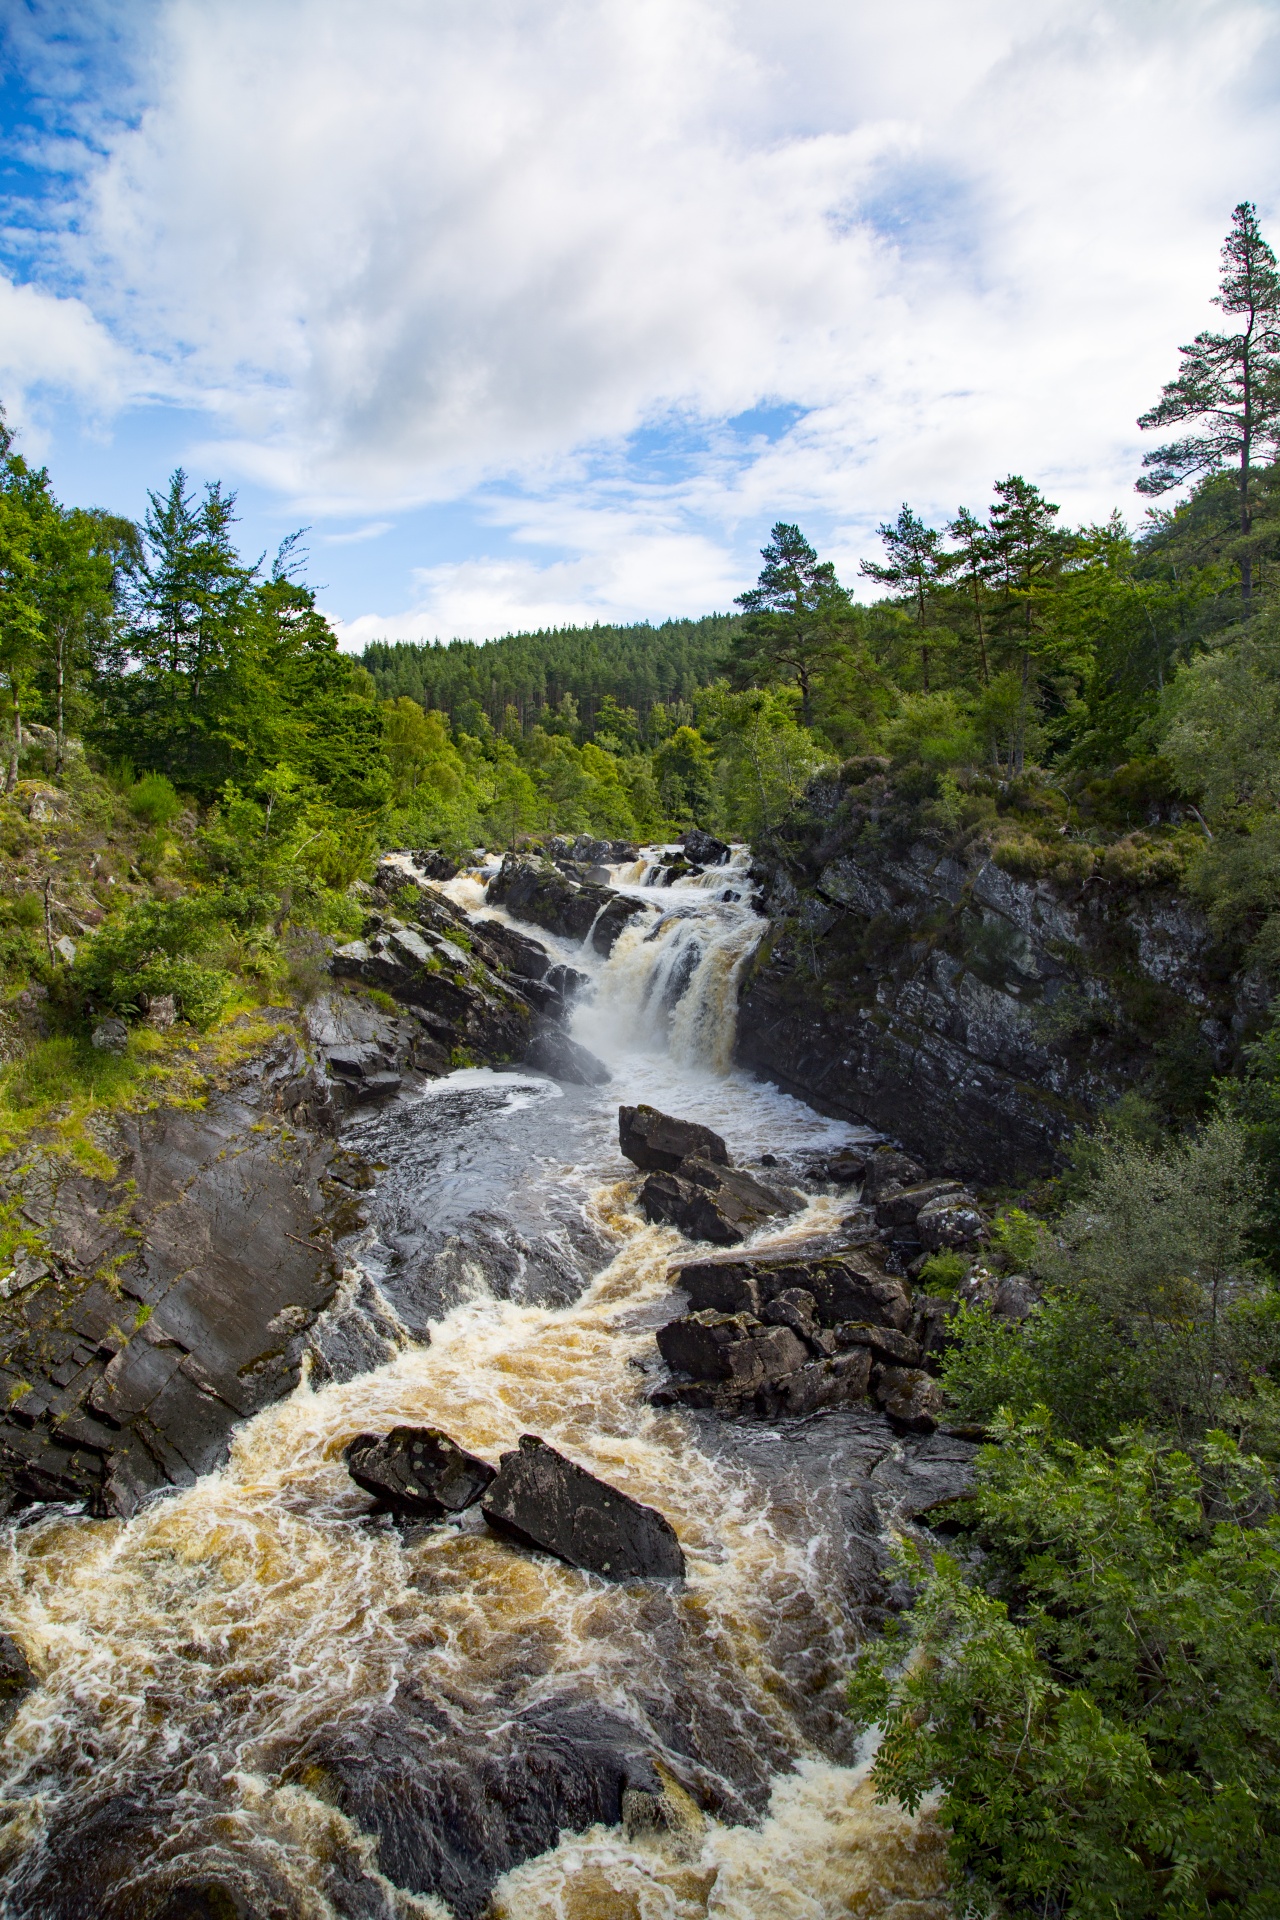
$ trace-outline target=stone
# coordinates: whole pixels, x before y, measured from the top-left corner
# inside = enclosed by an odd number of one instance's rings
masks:
[[[687,860],[701,867],[719,866],[728,863],[731,849],[728,844],[700,828],[695,828],[683,836],[682,844]]]
[[[775,1417],[800,1417],[824,1408],[852,1405],[866,1398],[872,1369],[871,1355],[864,1350],[854,1350],[831,1358],[812,1360],[773,1383],[767,1385],[756,1395],[759,1411]]]
[[[891,1327],[875,1326],[860,1322],[847,1322],[833,1330],[837,1344],[841,1349],[865,1348],[879,1361],[906,1367],[919,1367],[923,1356],[919,1342],[908,1334]]]
[[[615,893],[606,901],[594,918],[591,930],[591,943],[595,951],[606,958],[611,954],[619,936],[632,919],[649,911],[645,903],[625,894]]]
[[[491,965],[496,960],[510,973],[525,981],[541,981],[547,974],[550,964],[550,954],[542,944],[491,917],[483,917],[473,923],[473,933],[480,941]]]
[[[437,882],[446,882],[456,877],[460,869],[459,863],[438,848],[414,849],[412,856],[415,868],[426,879]]]
[[[779,1292],[762,1309],[761,1317],[765,1324],[790,1328],[798,1337],[807,1343],[815,1341],[821,1330],[818,1323],[814,1296],[804,1288],[788,1288]]]
[[[905,1331],[911,1320],[911,1298],[901,1280],[878,1269],[855,1249],[846,1254],[806,1262],[795,1283],[805,1286],[814,1296],[820,1321],[831,1328],[853,1320]]]
[[[880,1365],[872,1373],[872,1393],[894,1425],[908,1432],[929,1433],[935,1430],[942,1415],[944,1404],[942,1389],[933,1377],[920,1369]]]
[[[170,1030],[176,1023],[178,1017],[175,997],[171,993],[149,997],[144,1016],[144,1024],[157,1031],[164,1032]]]
[[[536,1435],[524,1434],[518,1448],[501,1456],[498,1473],[483,1497],[482,1508],[486,1521],[494,1530],[526,1546],[551,1553],[575,1567],[616,1580],[684,1577],[684,1557],[673,1528],[661,1513],[627,1496],[566,1458]]]
[[[91,1033],[91,1044],[95,1049],[118,1054],[126,1053],[128,1043],[128,1027],[123,1020],[113,1016],[102,1020],[96,1024]]]
[[[918,1211],[915,1222],[917,1237],[928,1252],[973,1248],[985,1233],[985,1219],[973,1197],[964,1192],[945,1196],[928,1203]]]
[[[672,1284],[687,1293],[691,1310],[695,1312],[708,1309],[726,1313],[747,1313],[758,1317],[762,1304],[760,1284],[752,1268],[747,1263],[707,1261],[676,1268],[671,1273]]]
[[[604,1085],[612,1078],[610,1071],[598,1058],[551,1022],[543,1020],[535,1028],[533,1037],[525,1051],[524,1060],[526,1064],[550,1075],[554,1079],[574,1085]]]
[[[687,1238],[723,1245],[737,1245],[776,1214],[795,1211],[800,1203],[796,1197],[765,1186],[743,1171],[691,1159],[682,1162],[680,1175],[657,1171],[648,1176],[637,1200],[641,1210],[651,1222],[675,1225]]]
[[[1000,1277],[990,1300],[991,1311],[999,1318],[1022,1321],[1033,1311],[1038,1303],[1038,1297],[1033,1284],[1027,1276],[1019,1274],[1011,1274]]]
[[[925,1180],[925,1169],[908,1155],[890,1148],[879,1148],[871,1154],[866,1164],[862,1197],[865,1202],[873,1202],[891,1188],[909,1187]]]
[[[53,943],[53,950],[67,966],[73,965],[76,957],[77,948],[75,943],[69,936],[63,935]]]
[[[865,1151],[853,1148],[844,1148],[823,1163],[822,1171],[828,1181],[839,1186],[852,1186],[865,1181],[868,1169],[868,1156]]]
[[[677,1172],[685,1158],[697,1157],[704,1161],[728,1166],[729,1158],[725,1140],[709,1128],[699,1124],[673,1118],[646,1104],[619,1107],[619,1144],[624,1157],[643,1170]]]
[[[753,1388],[802,1366],[810,1356],[802,1339],[786,1326],[765,1327],[748,1314],[730,1315],[704,1311],[669,1322],[657,1332],[658,1349],[669,1367],[700,1380],[731,1381],[737,1388]]]
[[[26,1695],[38,1685],[37,1678],[16,1640],[6,1633],[0,1632],[0,1728],[4,1727],[17,1711]]]
[[[920,1212],[931,1203],[946,1197],[953,1198],[962,1194],[960,1183],[943,1179],[918,1183],[908,1187],[891,1187],[882,1191],[876,1206],[877,1225],[886,1232],[901,1232],[914,1227]]]
[[[650,911],[643,902],[603,887],[581,885],[567,877],[548,861],[508,854],[486,890],[490,904],[503,907],[516,918],[530,921],[563,938],[582,941],[591,935],[594,949],[607,956],[624,924],[636,914]]]
[[[462,1448],[441,1430],[430,1427],[397,1426],[385,1435],[359,1434],[345,1447],[343,1457],[352,1479],[393,1511],[434,1519],[464,1510],[479,1500],[495,1477],[495,1468]]]

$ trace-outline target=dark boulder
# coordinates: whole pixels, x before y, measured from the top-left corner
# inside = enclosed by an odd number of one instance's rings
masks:
[[[472,932],[488,964],[499,963],[511,974],[524,981],[542,981],[550,966],[550,955],[544,946],[494,918],[484,917],[474,922]]]
[[[918,1369],[884,1365],[875,1367],[872,1377],[872,1393],[894,1425],[904,1431],[929,1434],[936,1428],[943,1411],[943,1395],[937,1381],[928,1373]]]
[[[38,1682],[20,1646],[9,1634],[0,1632],[0,1728],[4,1727],[16,1712],[26,1694],[34,1689]]]
[[[866,1348],[876,1360],[893,1365],[918,1368],[922,1359],[922,1348],[918,1341],[910,1335],[890,1327],[869,1325],[861,1322],[848,1322],[834,1329],[834,1337],[839,1348],[848,1350],[857,1347]]]
[[[343,1457],[352,1479],[391,1510],[426,1518],[440,1518],[463,1510],[480,1499],[496,1472],[489,1464],[461,1448],[448,1435],[432,1427],[397,1426],[385,1435],[359,1434],[345,1448]]]
[[[611,954],[619,936],[632,919],[649,911],[645,903],[627,895],[615,893],[606,899],[593,921],[591,932],[591,943],[596,952],[607,958]]]
[[[498,1474],[482,1500],[485,1518],[495,1530],[525,1546],[555,1554],[570,1565],[617,1580],[684,1577],[684,1557],[673,1528],[661,1513],[630,1498],[561,1455],[535,1435],[521,1435],[519,1448],[502,1456]]]
[[[852,1405],[866,1398],[872,1367],[871,1355],[864,1350],[853,1350],[833,1357],[813,1360],[760,1390],[756,1399],[759,1411],[773,1417],[801,1417],[825,1408]]]
[[[650,911],[643,902],[601,886],[583,885],[569,878],[550,862],[509,854],[487,888],[488,902],[565,939],[584,941],[590,934],[595,950],[607,956],[630,917]]]
[[[560,1081],[576,1085],[604,1085],[612,1077],[609,1070],[598,1058],[572,1039],[561,1028],[544,1019],[538,1025],[524,1055],[525,1063]]]
[[[682,843],[687,860],[702,868],[726,864],[730,856],[730,846],[702,829],[696,828],[684,835]]]
[[[706,1126],[673,1118],[648,1105],[619,1107],[619,1143],[623,1155],[642,1170],[676,1172],[685,1158],[696,1157],[704,1161],[726,1165],[729,1161],[726,1142]]]
[[[795,1211],[801,1203],[795,1195],[766,1186],[744,1171],[693,1159],[682,1161],[679,1173],[652,1172],[643,1185],[637,1203],[649,1221],[676,1226],[686,1237],[722,1245],[737,1245],[773,1216]]]
[[[829,1337],[818,1323],[814,1296],[803,1288],[788,1288],[780,1291],[762,1308],[761,1317],[767,1325],[788,1328],[815,1351],[826,1352],[825,1341]]]
[[[978,1244],[987,1228],[984,1216],[972,1196],[964,1192],[955,1192],[930,1201],[917,1212],[915,1225],[917,1237],[924,1248],[931,1252],[972,1248]]]
[[[695,1312],[709,1309],[725,1313],[747,1313],[758,1316],[763,1305],[760,1282],[754,1270],[747,1262],[713,1261],[696,1262],[676,1269],[671,1274],[672,1284],[687,1292],[690,1308]]]
[[[670,1322],[659,1330],[657,1340],[660,1353],[669,1367],[697,1379],[730,1382],[738,1389],[751,1391],[804,1365],[809,1356],[807,1347],[794,1331],[784,1326],[765,1326],[748,1314],[729,1315],[712,1312],[702,1312]]]
[[[421,1008],[443,1022],[454,1046],[464,1048],[473,1058],[490,1063],[522,1058],[532,1036],[533,1014],[527,1000],[505,982],[446,931],[389,920],[367,941],[353,941],[335,951],[330,964],[336,976],[354,978],[388,993],[405,1006]]]
[[[882,1190],[876,1205],[876,1223],[884,1232],[899,1233],[914,1229],[919,1214],[928,1205],[944,1198],[955,1199],[963,1192],[959,1182],[942,1179],[918,1183],[908,1187],[891,1186]]]
[[[821,1163],[821,1171],[825,1179],[836,1185],[849,1186],[865,1181],[870,1156],[864,1151],[854,1148],[844,1148]]]
[[[879,1148],[870,1155],[865,1167],[863,1194],[864,1201],[873,1202],[890,1189],[910,1186],[925,1180],[925,1169],[907,1154],[891,1148]]]
[[[416,871],[431,882],[446,882],[455,878],[460,870],[460,863],[438,848],[414,849],[411,855]]]

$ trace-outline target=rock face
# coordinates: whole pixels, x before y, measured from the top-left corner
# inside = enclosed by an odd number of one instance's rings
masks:
[[[523,1435],[518,1449],[501,1456],[499,1472],[482,1501],[486,1521],[497,1531],[526,1546],[550,1552],[573,1566],[617,1580],[684,1577],[684,1557],[674,1531],[662,1514],[629,1498],[565,1458],[535,1435]]]
[[[648,1105],[619,1107],[619,1144],[623,1155],[643,1170],[676,1172],[685,1158],[697,1156],[701,1161],[728,1165],[729,1157],[724,1140],[707,1127],[673,1118]]]
[[[773,927],[745,970],[740,998],[738,1060],[830,1114],[882,1128],[933,1167],[991,1182],[1014,1182],[1045,1170],[1076,1126],[1136,1084],[1160,1089],[1163,1074],[1224,1072],[1266,1005],[1261,984],[1219,947],[1199,910],[1164,886],[1138,888],[1098,868],[1086,882],[1025,876],[998,863],[983,843],[919,827],[895,804],[882,769],[812,783],[805,817],[787,845],[752,870]]]
[[[689,1238],[727,1246],[738,1245],[773,1216],[795,1211],[800,1204],[797,1197],[765,1185],[744,1171],[697,1159],[682,1160],[678,1173],[655,1172],[649,1175],[639,1194],[639,1206],[649,1221],[675,1226]]]
[[[479,1501],[496,1474],[489,1464],[468,1452],[438,1429],[398,1426],[385,1435],[360,1434],[345,1447],[343,1458],[354,1481],[393,1511],[435,1520],[461,1511]]]
[[[88,1501],[96,1512],[129,1516],[146,1496],[165,1487],[190,1485],[224,1457],[234,1425],[290,1391],[299,1379],[308,1329],[332,1299],[341,1275],[333,1240],[360,1223],[359,1196],[367,1176],[361,1164],[312,1127],[328,1115],[327,1090],[292,1037],[283,1037],[200,1110],[161,1109],[103,1126],[99,1144],[117,1168],[109,1178],[85,1174],[54,1158],[0,1168],[0,1183],[18,1182],[24,1219],[41,1251],[29,1250],[9,1277],[0,1315],[0,1500],[6,1510],[36,1500]]]
[[[650,911],[642,902],[602,886],[582,884],[568,877],[550,862],[523,855],[506,855],[498,874],[489,883],[487,897],[491,904],[502,906],[516,918],[526,920],[566,939],[582,941],[590,935],[593,948],[604,956],[610,953],[622,929],[633,916]]]

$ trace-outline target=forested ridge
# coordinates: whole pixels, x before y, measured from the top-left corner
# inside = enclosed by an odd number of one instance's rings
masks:
[[[1280,975],[1280,273],[1251,206],[1239,206],[1225,242],[1218,298],[1224,329],[1199,334],[1147,415],[1146,513],[1073,528],[1034,479],[1011,473],[938,526],[889,506],[859,597],[791,520],[780,517],[734,611],[663,623],[340,652],[293,540],[266,566],[240,556],[232,494],[173,475],[139,526],[108,510],[66,506],[7,434],[0,449],[0,1047],[0,1130],[9,1149],[34,1136],[91,1159],[95,1109],[199,1092],[194,1076],[247,1011],[305,1001],[322,980],[326,941],[361,929],[360,884],[386,846],[507,847],[558,832],[650,841],[700,826],[787,854],[815,825],[815,777],[840,790],[866,844],[918,836],[944,853],[979,846],[1006,871],[1079,891],[1099,876],[1192,903],[1208,918],[1223,969],[1251,983],[1233,1068],[1170,1100],[1137,1084],[1035,1189],[998,1195],[997,1231],[980,1259],[938,1253],[921,1282],[954,1303],[944,1380],[954,1421],[989,1440],[973,1498],[944,1517],[950,1555],[903,1543],[900,1632],[869,1651],[852,1683],[852,1712],[883,1730],[874,1779],[913,1806],[934,1791],[954,1842],[959,1908],[1017,1915],[1263,1919],[1280,1911],[1280,1272],[1280,1025],[1270,1012]],[[1024,1319],[962,1303],[977,1274],[1023,1276],[1036,1304]],[[92,1049],[88,1034],[105,1012],[131,1025],[123,1055]],[[162,1034],[136,1016],[170,996],[181,1019]],[[0,1218],[0,1253],[13,1254],[27,1228]]]

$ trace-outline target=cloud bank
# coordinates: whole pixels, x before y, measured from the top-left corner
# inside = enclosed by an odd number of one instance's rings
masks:
[[[932,514],[981,503],[998,473],[1028,471],[1078,516],[1128,502],[1138,455],[1134,418],[1173,370],[1177,344],[1206,320],[1220,239],[1236,199],[1280,202],[1274,126],[1280,54],[1275,7],[1242,0],[912,0],[890,11],[844,0],[795,0],[785,14],[754,0],[513,0],[462,9],[444,1],[158,0],[130,51],[130,112],[82,101],[66,216],[49,236],[34,286],[0,289],[0,369],[18,389],[63,378],[85,405],[124,406],[144,390],[203,408],[210,432],[195,457],[293,502],[301,516],[383,523],[427,504],[472,499],[493,551],[417,570],[413,604],[378,629],[428,634],[725,605],[763,528],[780,515],[812,526],[848,572],[904,497]],[[352,615],[348,632],[365,635],[376,615]]]

